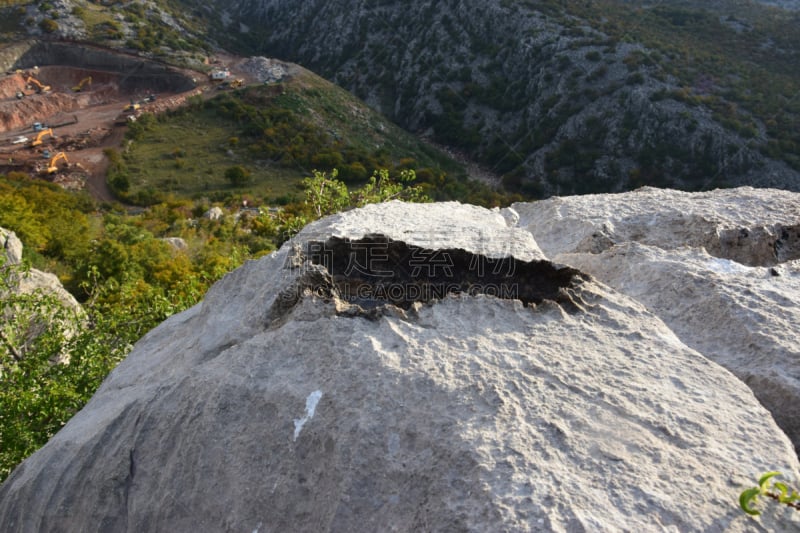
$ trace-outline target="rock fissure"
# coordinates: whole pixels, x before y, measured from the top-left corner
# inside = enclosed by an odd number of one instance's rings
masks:
[[[717,238],[710,243],[707,248],[709,254],[723,259],[732,260],[747,266],[773,266],[800,258],[800,225],[779,225],[771,227],[745,227],[721,230],[718,233]]]
[[[571,312],[581,309],[576,289],[589,278],[576,269],[556,265],[548,261],[523,261],[510,256],[495,258],[458,249],[429,249],[412,245],[377,233],[358,239],[332,237],[325,241],[309,241],[304,252],[307,266],[325,269],[304,279],[303,286],[313,294],[336,297],[342,301],[368,311],[389,305],[405,310],[410,309],[414,303],[429,303],[455,294],[486,295],[504,299],[520,300],[525,306],[534,306],[546,301],[555,301]],[[285,301],[298,297],[301,291],[291,290]],[[321,282],[317,285],[307,283],[315,279]]]

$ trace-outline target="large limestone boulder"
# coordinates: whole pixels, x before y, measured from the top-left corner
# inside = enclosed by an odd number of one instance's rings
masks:
[[[232,272],[211,289],[203,303],[169,319],[142,339],[87,404],[47,445],[19,466],[0,488],[0,521],[6,531],[647,531],[739,531],[800,529],[800,519],[793,510],[769,504],[757,520],[737,509],[737,495],[765,470],[779,469],[791,479],[800,479],[800,466],[790,442],[742,381],[682,342],[659,318],[630,298],[572,269],[548,262],[528,232],[512,227],[510,214],[454,204],[414,205],[392,203],[347,212],[313,224],[279,251]]]
[[[13,275],[13,291],[21,293],[31,293],[38,291],[55,296],[62,305],[76,312],[82,312],[82,308],[75,298],[65,289],[56,275],[31,268]],[[0,249],[5,253],[7,264],[16,266],[22,262],[23,244],[13,231],[0,228]]]
[[[629,193],[560,198],[512,206],[519,217],[519,225],[529,230],[549,258],[572,265],[644,304],[673,330],[682,342],[722,365],[746,382],[792,440],[796,449],[800,449],[800,350],[797,337],[800,311],[800,194],[775,190],[744,188],[693,194],[648,188]]]
[[[24,357],[32,341],[49,329],[54,327],[58,328],[68,337],[72,336],[79,321],[85,319],[85,313],[81,305],[64,287],[56,275],[31,268],[21,268],[23,245],[14,232],[0,228],[0,253],[5,255],[0,262],[0,337],[15,358]],[[37,294],[42,296],[35,306],[27,305],[19,306],[16,297]],[[68,363],[70,354],[63,350],[52,362],[57,363]],[[54,305],[44,305],[45,299],[51,298]],[[5,370],[0,361],[0,378]]]
[[[2,250],[6,257],[6,259],[9,264],[19,264],[22,259],[23,246],[21,242],[14,232],[1,228],[0,229],[0,250]]]

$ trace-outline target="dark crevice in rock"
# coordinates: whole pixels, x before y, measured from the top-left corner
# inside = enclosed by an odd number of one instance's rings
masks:
[[[800,258],[800,225],[785,226],[780,225],[769,227],[741,228],[722,230],[718,231],[718,239],[708,249],[709,254],[720,258],[732,260],[748,266],[760,266],[765,267],[772,266]]]
[[[132,515],[131,510],[130,494],[133,487],[134,479],[136,472],[136,461],[135,454],[136,452],[135,441],[129,450],[128,456],[129,462],[127,475],[124,481],[124,485],[122,489],[123,493],[125,513],[124,517],[126,530],[128,525],[127,520]],[[133,426],[133,435],[137,435],[142,414],[140,411],[136,416]]]
[[[778,237],[774,244],[775,254],[778,262],[782,263],[800,258],[800,226],[782,226],[778,228]]]
[[[129,476],[127,480],[128,484],[132,483],[135,473],[136,468],[135,463],[135,459],[134,454],[135,450],[132,448],[129,452]]]
[[[581,309],[574,290],[588,277],[576,269],[554,265],[548,261],[521,261],[512,257],[492,258],[458,249],[433,250],[407,244],[375,233],[356,240],[333,237],[325,241],[309,241],[303,251],[309,270],[295,282],[304,286],[291,286],[281,296],[271,312],[285,313],[287,305],[293,307],[305,290],[323,297],[333,296],[364,311],[374,310],[389,305],[408,311],[415,302],[426,303],[442,299],[451,294],[487,295],[505,299],[519,300],[527,306],[537,305],[545,301],[557,302],[570,312]]]
[[[293,269],[302,268],[306,270],[287,287],[280,292],[267,312],[266,321],[268,327],[277,327],[283,324],[292,311],[304,296],[315,296],[327,300],[334,300],[338,298],[331,276],[321,266],[303,264],[299,254],[295,253],[290,256],[290,263],[288,267]]]

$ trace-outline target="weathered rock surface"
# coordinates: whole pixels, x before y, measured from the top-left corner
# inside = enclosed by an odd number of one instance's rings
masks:
[[[695,194],[646,188],[626,194],[561,198],[514,206],[522,226],[528,228],[547,257],[572,265],[644,304],[676,333],[681,341],[732,371],[749,386],[792,440],[796,449],[800,449],[800,353],[797,342],[800,302],[800,195],[783,191],[746,188]]]
[[[32,268],[22,273],[14,276],[15,290],[21,293],[31,293],[38,290],[56,297],[65,307],[80,311],[82,308],[75,298],[65,289],[56,275]],[[4,253],[9,264],[16,265],[22,262],[23,245],[14,232],[0,228],[0,250]]]
[[[0,244],[9,264],[18,264],[21,262],[22,258],[23,245],[15,233],[0,227]]]
[[[224,215],[223,209],[217,206],[212,207],[204,213],[203,217],[210,220],[215,221],[222,219]]]
[[[92,399],[45,447],[19,466],[0,488],[0,520],[6,531],[587,531],[714,531],[799,530],[800,518],[792,510],[769,505],[757,521],[737,509],[736,496],[763,471],[775,469],[800,480],[800,465],[789,441],[744,383],[679,340],[661,320],[634,300],[571,269],[551,264],[511,211],[491,211],[457,204],[411,205],[392,203],[343,213],[310,226],[278,252],[235,270],[212,288],[202,304],[173,317],[143,338]],[[392,298],[395,285],[415,298]]]
[[[239,62],[238,68],[254,76],[259,82],[266,83],[273,83],[281,80],[288,75],[293,66],[275,59],[259,56],[245,59]]]
[[[168,245],[175,250],[180,251],[184,251],[188,249],[188,245],[186,241],[179,237],[168,237],[161,239]]]

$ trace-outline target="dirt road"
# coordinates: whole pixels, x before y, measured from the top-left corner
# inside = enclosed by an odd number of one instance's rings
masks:
[[[109,163],[103,152],[106,148],[120,148],[127,126],[127,117],[147,112],[159,113],[182,105],[189,96],[202,93],[210,84],[204,74],[196,72],[192,79],[199,80],[198,87],[189,91],[152,93],[141,87],[134,92],[119,90],[126,73],[91,71],[74,67],[52,65],[10,73],[0,77],[0,173],[7,174],[11,172],[24,173],[36,178],[55,182],[67,188],[85,188],[96,200],[104,202],[113,201],[114,197],[106,183],[106,175]],[[46,170],[59,152],[64,152],[68,160],[59,160],[58,171],[48,175]],[[36,146],[31,145],[39,134],[34,123],[40,123],[47,132],[41,135],[41,143]],[[134,102],[138,104],[136,112],[126,112],[125,107]],[[83,80],[88,80],[80,92],[73,89]],[[22,142],[12,142],[21,138],[28,138]],[[188,76],[192,72],[180,71]]]

